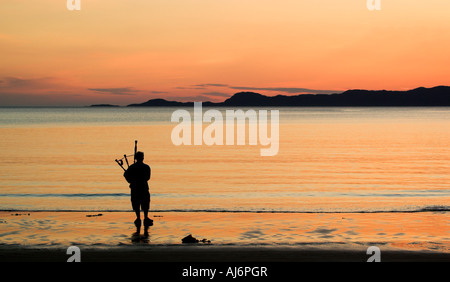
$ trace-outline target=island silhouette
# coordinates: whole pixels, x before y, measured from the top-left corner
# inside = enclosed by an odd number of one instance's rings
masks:
[[[341,93],[327,94],[302,94],[290,96],[285,95],[267,96],[253,92],[240,92],[227,99],[223,102],[203,102],[203,106],[218,107],[391,107],[450,106],[450,86],[439,86],[430,88],[422,87],[405,91],[375,90],[349,90]],[[191,107],[195,104],[191,102],[170,101],[159,98],[157,99],[151,99],[146,102],[128,105],[127,107]],[[102,104],[93,106],[102,107],[115,105]]]

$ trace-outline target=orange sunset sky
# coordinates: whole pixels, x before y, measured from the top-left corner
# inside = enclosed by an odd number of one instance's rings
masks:
[[[27,105],[87,105],[101,103],[124,105],[143,102],[153,98],[186,101],[222,101],[236,92],[250,90],[267,95],[292,95],[302,93],[334,93],[356,88],[402,90],[425,86],[450,85],[450,0],[381,0],[382,11],[368,11],[365,0],[100,0],[81,0],[81,11],[68,11],[65,0],[1,0],[0,7],[0,106]]]

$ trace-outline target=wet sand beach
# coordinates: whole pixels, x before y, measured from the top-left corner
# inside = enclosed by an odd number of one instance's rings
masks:
[[[436,212],[399,214],[380,213],[370,214],[295,214],[271,213],[151,213],[155,225],[149,227],[147,235],[143,227],[138,232],[132,223],[133,214],[123,212],[91,213],[85,212],[0,212],[2,230],[1,234],[0,257],[1,261],[65,261],[70,257],[66,253],[67,247],[74,246],[80,247],[82,261],[117,261],[188,262],[291,262],[314,261],[366,261],[371,256],[366,253],[368,247],[375,246],[381,250],[381,261],[450,261],[450,243],[448,231],[449,214]],[[212,243],[182,244],[180,240],[190,233],[199,240],[206,239]]]

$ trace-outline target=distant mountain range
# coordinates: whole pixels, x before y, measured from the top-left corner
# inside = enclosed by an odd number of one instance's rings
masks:
[[[350,90],[337,94],[303,94],[292,96],[281,95],[273,96],[265,96],[258,93],[250,92],[243,92],[237,93],[223,102],[216,103],[212,102],[204,102],[202,106],[221,107],[307,107],[311,106],[320,107],[338,107],[336,106],[355,107],[390,106],[450,106],[450,86],[437,86],[439,87],[427,88],[422,87],[406,91],[392,91],[382,90],[378,91],[362,90]],[[185,102],[169,101],[162,99],[152,99],[148,101],[140,104],[131,104],[127,107],[192,107],[194,102]],[[94,105],[92,106],[108,106],[107,105]]]

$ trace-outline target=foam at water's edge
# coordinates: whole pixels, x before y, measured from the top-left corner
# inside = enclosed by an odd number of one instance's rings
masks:
[[[409,213],[432,212],[450,212],[450,206],[427,206],[413,209],[383,210],[330,210],[326,211],[320,210],[308,210],[304,211],[298,210],[299,211],[291,210],[238,210],[216,209],[172,209],[162,210],[164,209],[151,210],[152,213],[167,212],[192,213],[281,213],[306,214],[304,213],[313,214],[318,214],[349,213],[353,214],[376,213]],[[131,210],[114,210],[108,209],[86,210],[39,210],[26,210],[4,209],[0,209],[0,212],[131,212]]]

